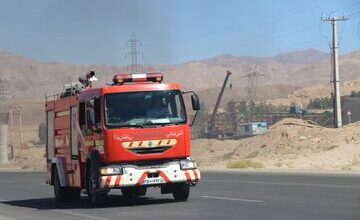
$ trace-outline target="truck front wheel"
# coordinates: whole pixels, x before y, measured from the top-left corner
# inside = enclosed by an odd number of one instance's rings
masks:
[[[136,197],[145,196],[147,191],[147,188],[145,187],[139,187],[135,189],[134,194]]]
[[[92,168],[90,166],[89,173],[87,183],[87,191],[90,202],[95,205],[99,205],[101,203],[106,199],[107,195],[107,191],[100,191],[99,188],[99,181],[94,172]]]
[[[133,188],[124,188],[122,189],[121,190],[123,199],[126,203],[131,204],[134,202],[136,194],[135,196],[135,189]]]
[[[184,201],[188,200],[188,199],[190,192],[190,186],[186,184],[180,184],[182,185],[178,185],[174,186],[172,193],[175,200],[178,201]]]

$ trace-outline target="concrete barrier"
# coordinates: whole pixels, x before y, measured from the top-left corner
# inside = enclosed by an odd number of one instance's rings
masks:
[[[8,162],[7,142],[8,127],[9,113],[0,113],[0,164],[2,164]]]

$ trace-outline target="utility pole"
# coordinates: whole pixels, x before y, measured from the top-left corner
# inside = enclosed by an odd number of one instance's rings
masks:
[[[19,128],[17,129],[18,131],[18,135],[20,139],[20,152],[22,152],[23,148],[23,142],[24,144],[23,135],[23,131],[22,118],[22,114],[23,110],[22,107],[21,107],[17,105],[13,105],[12,107],[13,117],[15,122],[15,118],[18,118],[18,123]]]
[[[0,92],[0,115],[2,115],[0,118],[0,151],[0,163],[3,163],[8,161],[7,149],[8,145],[7,141],[8,133],[9,131],[10,137],[10,159],[14,159],[14,149],[13,138],[12,119],[13,121],[12,114],[12,109],[11,111],[12,105],[12,94],[11,90],[2,86],[1,85]],[[8,126],[8,125],[10,124],[10,130]]]
[[[0,164],[7,163],[9,159],[8,158],[7,140],[8,124],[9,114],[6,112],[0,112]]]
[[[334,124],[335,128],[343,127],[342,126],[342,122],[341,103],[340,82],[339,72],[338,57],[338,50],[339,44],[338,46],[337,25],[337,21],[343,21],[348,20],[348,18],[344,16],[339,17],[335,16],[333,17],[322,17],[321,19],[322,21],[331,22],[332,26],[332,37],[333,37],[331,46],[333,67],[332,69],[333,73],[333,77],[334,97]]]
[[[14,144],[14,116],[12,107],[11,106],[9,111],[10,121],[10,144],[11,148],[10,149],[10,159],[14,159],[15,155]]]
[[[22,108],[20,108],[19,111],[19,121],[20,133],[20,137],[21,151],[22,151],[23,146],[24,142],[23,137],[23,131],[22,116]]]
[[[7,137],[9,136],[10,138],[9,142],[10,146],[10,159],[14,158],[16,153],[15,151],[15,147],[14,134],[19,134],[14,131],[19,129],[14,129],[14,122],[16,117],[19,117],[20,136],[20,148],[23,144],[22,123],[22,107],[19,106],[13,103],[13,98],[14,94],[12,90],[9,88],[8,84],[4,83],[6,84],[0,85],[0,124],[1,128],[0,129],[0,157],[4,157],[3,155],[7,155],[7,151],[8,141]],[[1,164],[1,160],[5,161],[0,158],[0,162]],[[16,135],[16,141],[18,138]]]
[[[140,51],[139,53],[137,47],[140,46],[141,46],[141,42],[136,39],[133,36],[133,39],[130,39],[126,44],[126,46],[129,46],[131,51],[132,52],[126,53],[125,57],[126,59],[129,55],[131,58],[131,63],[128,67],[128,71],[130,68],[131,73],[134,74],[138,73],[139,69],[139,67],[141,67],[138,63],[138,55],[142,55],[143,58],[143,55]]]

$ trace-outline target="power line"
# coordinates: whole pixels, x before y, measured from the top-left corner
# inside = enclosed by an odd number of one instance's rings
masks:
[[[187,44],[190,40],[191,42],[198,41],[203,41],[205,37],[206,39],[213,38],[218,38],[218,36],[228,36],[233,33],[237,32],[256,25],[260,25],[266,21],[270,20],[274,20],[281,19],[290,13],[292,17],[295,14],[302,13],[302,11],[308,11],[315,8],[324,3],[317,3],[311,0],[304,3],[304,2],[296,6],[285,11],[281,10],[275,12],[270,16],[263,16],[259,18],[248,21],[235,25],[224,27],[218,30],[210,31],[196,35],[192,34],[184,37],[178,41],[170,43],[177,44]]]
[[[302,32],[310,29],[314,27],[313,25],[309,27],[307,24],[314,20],[311,18],[306,20],[299,23],[291,24],[289,23],[282,28],[277,30],[273,32],[252,36],[248,39],[240,41],[238,39],[230,41],[228,40],[222,40],[222,43],[218,44],[214,44],[210,46],[206,46],[206,48],[197,48],[192,48],[191,56],[187,56],[188,52],[175,52],[176,56],[184,57],[193,57],[196,55],[211,55],[219,51],[223,51],[228,48],[232,48],[235,46],[239,46],[248,44],[250,42],[258,42],[258,39],[267,38],[284,34],[288,34],[290,29],[296,29],[295,33],[298,32]],[[225,28],[215,32],[197,36],[196,36],[190,40],[193,44],[199,36],[201,41],[212,38],[213,34],[217,35],[218,34],[222,34],[220,35],[227,34],[224,36],[230,36],[228,34],[238,30],[245,29],[247,27],[251,27],[251,25],[260,24],[264,22],[260,19],[253,22],[247,22],[237,26]],[[289,10],[284,13],[277,14],[276,16],[264,16],[265,22],[270,17],[274,17],[274,19],[284,17],[282,16],[292,10]],[[312,9],[317,6],[309,4],[304,7],[310,7],[308,11]],[[348,6],[337,10],[339,11],[351,9]],[[349,13],[355,14],[358,12],[355,10],[353,10]],[[297,29],[304,26],[305,24],[306,26],[298,31]],[[301,8],[300,6],[295,9]],[[189,41],[185,42],[188,43]]]
[[[315,27],[316,26],[312,25],[312,21],[314,21],[314,18],[311,18],[304,20],[301,22],[289,24],[281,28],[276,31],[270,33],[260,34],[253,36],[250,38],[244,41],[237,41],[239,40],[231,41],[227,41],[221,44],[218,44],[212,47],[208,47],[204,50],[207,51],[215,51],[221,49],[229,48],[233,48],[235,45],[238,46],[245,45],[258,39],[273,37],[285,34],[289,35],[288,31],[286,30],[295,29],[295,32],[290,32],[291,35],[292,34],[302,32],[311,29]],[[296,29],[299,28],[306,24],[310,24],[310,26],[304,26],[306,27],[299,30]],[[348,7],[340,9],[343,10],[348,9]],[[349,13],[354,13],[354,11],[353,11]]]
[[[265,52],[272,54],[276,54],[285,52],[291,50],[299,50],[303,49],[308,48],[311,46],[316,46],[320,45],[324,43],[324,41],[323,37],[319,37],[308,40],[296,43],[295,47],[287,47],[283,49],[275,49],[267,51]],[[343,40],[348,38],[349,37],[357,35],[357,30],[349,30],[343,32]],[[331,49],[331,44],[329,44],[329,48]]]
[[[237,41],[228,42],[218,45],[211,47],[207,47],[206,49],[200,50],[196,53],[192,53],[191,56],[195,55],[207,55],[211,54],[218,53],[219,50],[223,50],[227,48],[242,47],[250,44],[254,45],[261,39],[263,39],[273,37],[277,37],[285,34],[288,36],[302,32],[313,28],[313,25],[311,25],[309,20],[308,21],[289,26],[288,26],[277,31],[272,32],[264,34],[260,34],[253,36],[250,38],[246,40],[240,42],[236,40]],[[309,23],[310,25],[306,26],[298,31],[296,28],[304,25],[306,24]],[[282,32],[290,29],[296,29],[294,31],[290,32]],[[189,53],[186,52],[182,53],[184,54],[184,55]],[[185,57],[191,57],[189,56],[182,56]],[[256,43],[251,43],[254,42]]]

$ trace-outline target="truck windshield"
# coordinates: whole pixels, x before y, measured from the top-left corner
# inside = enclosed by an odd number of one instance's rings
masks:
[[[158,125],[175,124],[186,123],[186,115],[182,96],[180,91],[147,91],[145,92],[113,93],[105,96],[105,122],[108,127],[140,127],[150,125]]]

